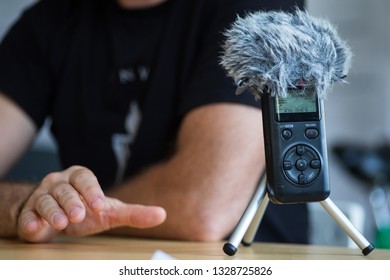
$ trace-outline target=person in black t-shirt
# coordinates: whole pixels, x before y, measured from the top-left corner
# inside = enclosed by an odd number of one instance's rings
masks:
[[[60,232],[72,235],[87,235],[105,231],[124,235],[189,240],[219,240],[227,237],[237,223],[247,204],[264,169],[264,159],[261,116],[259,105],[252,95],[234,96],[235,87],[219,65],[220,48],[223,37],[222,32],[239,16],[258,9],[293,9],[296,3],[301,8],[303,1],[245,0],[196,0],[191,1],[169,0],[42,0],[26,10],[10,30],[0,46],[0,169],[0,176],[4,176],[27,148],[47,117],[52,119],[52,132],[58,144],[60,157],[64,170],[48,174],[35,189],[31,184],[0,183],[0,236],[17,236],[31,242],[48,242]],[[307,242],[307,213],[304,205],[280,205],[268,207],[256,240],[302,243]]]

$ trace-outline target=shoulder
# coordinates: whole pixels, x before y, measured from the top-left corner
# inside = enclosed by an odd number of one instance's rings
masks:
[[[238,16],[243,16],[251,12],[262,10],[262,11],[273,10],[293,10],[297,7],[302,8],[304,7],[304,0],[297,0],[293,1],[289,0],[215,0],[212,1],[208,0],[184,1],[170,0],[173,2],[174,12],[180,18],[180,14],[184,20],[190,21],[193,25],[194,22],[206,27],[210,24],[221,27],[233,22]],[[204,32],[210,28],[203,28]],[[183,16],[184,13],[187,16]]]
[[[214,13],[229,18],[230,20],[234,17],[235,20],[237,16],[244,16],[249,13],[256,11],[283,10],[288,11],[292,11],[296,7],[303,8],[303,4],[304,0],[290,1],[292,0],[242,0],[238,1],[234,0],[215,0],[214,3]]]
[[[297,7],[302,8],[304,7],[304,0],[297,0],[293,1],[289,0],[239,0],[241,1],[233,0],[216,0],[212,1],[206,0],[200,0],[196,1],[189,1],[193,3],[187,5],[192,5],[203,6],[205,10],[215,13],[226,14],[243,14],[254,11],[261,10],[265,11],[268,10],[293,10]]]
[[[41,0],[24,10],[20,17],[15,23],[10,31],[10,37],[15,37],[20,39],[18,40],[26,40],[36,45],[41,49],[46,50],[51,47],[49,42],[65,36],[68,34],[73,34],[75,30],[80,27],[81,22],[88,21],[91,17],[104,12],[106,9],[107,5],[111,1],[101,0],[58,0],[54,1],[50,0]]]
[[[221,8],[225,8],[222,10],[235,10],[239,12],[241,11],[254,10],[293,10],[296,6],[302,8],[303,8],[304,4],[304,0],[297,0],[293,1],[289,0],[242,0],[238,1],[234,0],[215,0],[213,3]]]
[[[93,13],[99,10],[105,10],[109,1],[101,0],[58,0],[54,1],[50,0],[41,0],[24,10],[19,20],[20,23],[38,31],[43,32],[47,30],[52,30],[59,26],[81,17],[87,13]]]
[[[40,0],[33,5],[28,7],[23,13],[21,19],[30,19],[36,22],[41,22],[50,19],[58,19],[72,11],[73,7],[75,7],[78,1],[72,0],[58,0],[54,1],[46,0]],[[81,0],[80,3],[85,2]]]

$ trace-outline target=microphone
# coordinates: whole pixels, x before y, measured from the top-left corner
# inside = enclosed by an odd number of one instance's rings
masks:
[[[323,107],[323,100],[329,91],[332,84],[344,80],[350,70],[352,53],[346,42],[340,39],[334,27],[327,20],[311,17],[307,12],[297,9],[292,13],[277,11],[264,12],[260,11],[247,14],[244,18],[238,17],[231,27],[224,32],[226,39],[222,46],[221,65],[226,71],[228,76],[234,79],[237,86],[236,95],[250,89],[257,99],[261,99],[266,166],[266,171],[230,239],[222,248],[227,255],[234,255],[241,240],[244,245],[249,246],[261,221],[269,200],[275,203],[291,203],[320,202],[323,207],[361,249],[364,255],[368,255],[374,248],[335,205],[329,198],[328,164]]]
[[[231,27],[224,32],[225,40],[222,46],[221,66],[226,70],[227,76],[232,77],[238,87],[236,93],[240,94],[249,88],[258,99],[265,90],[273,96],[278,95],[285,98],[288,94],[288,89],[304,84],[313,86],[319,98],[325,98],[333,82],[344,81],[350,68],[352,54],[347,44],[339,38],[335,28],[327,20],[312,17],[305,11],[301,11],[297,7],[293,13],[278,11],[263,12],[259,11],[247,14],[244,18],[238,17]]]

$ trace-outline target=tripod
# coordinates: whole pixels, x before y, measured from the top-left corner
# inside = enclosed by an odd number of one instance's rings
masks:
[[[267,181],[266,174],[264,173],[255,192],[237,225],[228,242],[224,244],[223,249],[227,255],[232,256],[237,252],[239,244],[241,243],[245,246],[250,246],[253,241],[256,232],[260,224],[269,202],[269,198],[267,192]],[[356,244],[362,251],[365,256],[375,249],[354,226],[336,205],[328,198],[319,202],[323,207]]]

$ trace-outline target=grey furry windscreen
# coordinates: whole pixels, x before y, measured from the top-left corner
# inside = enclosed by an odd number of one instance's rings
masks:
[[[320,99],[325,96],[334,82],[343,81],[350,68],[352,55],[350,49],[346,43],[340,39],[335,29],[327,20],[311,17],[307,12],[296,9],[294,13],[289,13],[278,11],[264,12],[260,11],[248,14],[244,18],[238,17],[231,27],[224,32],[225,39],[220,63],[227,72],[227,76],[232,77],[238,86],[244,88],[250,88],[258,98],[266,88],[273,95],[279,95],[285,97],[287,93],[287,88],[297,86],[300,82],[314,86]]]

